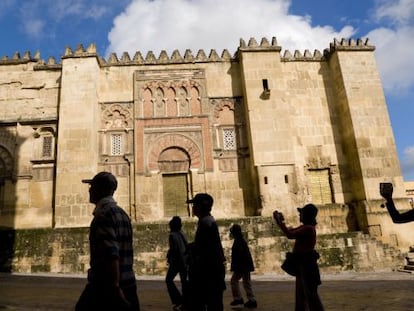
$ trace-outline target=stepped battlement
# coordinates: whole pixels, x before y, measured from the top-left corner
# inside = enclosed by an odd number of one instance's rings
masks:
[[[86,49],[80,43],[74,51],[69,47],[65,48],[64,54],[60,59],[71,58],[97,57],[101,66],[119,66],[169,64],[194,63],[238,61],[239,53],[248,52],[253,52],[268,51],[281,53],[281,61],[323,61],[336,51],[374,51],[376,46],[370,45],[369,40],[357,39],[335,39],[330,44],[329,48],[325,49],[322,54],[319,50],[315,50],[312,54],[307,48],[303,53],[296,49],[292,54],[289,50],[285,50],[282,55],[282,47],[277,44],[276,37],[272,37],[271,41],[264,37],[259,44],[255,38],[250,38],[247,44],[244,39],[240,39],[240,43],[238,48],[234,55],[233,55],[225,48],[220,55],[214,48],[207,54],[202,48],[194,55],[190,49],[185,50],[182,56],[179,50],[174,50],[170,56],[165,49],[161,51],[157,58],[152,50],[148,51],[145,56],[138,50],[131,59],[129,52],[123,52],[120,58],[116,53],[111,53],[107,59],[97,54],[96,44],[90,44]],[[61,69],[61,64],[53,57],[49,57],[47,61],[40,58],[40,52],[37,50],[33,57],[27,50],[22,57],[18,51],[12,57],[4,56],[0,59],[0,65],[7,65],[31,62],[37,62],[35,69]]]

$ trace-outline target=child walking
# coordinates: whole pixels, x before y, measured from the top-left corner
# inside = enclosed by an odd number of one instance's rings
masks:
[[[169,249],[167,254],[168,268],[167,274],[165,279],[169,296],[173,305],[173,310],[182,310],[186,303],[188,284],[187,248],[187,240],[182,230],[182,222],[180,216],[174,216],[169,223],[170,228],[169,239]],[[182,291],[180,292],[174,282],[174,279],[177,275],[178,273],[180,277]]]
[[[235,308],[244,306],[250,309],[257,308],[257,303],[252,289],[251,276],[251,272],[254,271],[254,263],[247,243],[242,234],[241,226],[235,223],[230,229],[230,234],[234,241],[231,253],[231,269],[232,273],[231,282],[231,288],[233,297],[233,301],[229,304]],[[240,278],[242,280],[244,289],[248,300],[244,304],[239,285]]]

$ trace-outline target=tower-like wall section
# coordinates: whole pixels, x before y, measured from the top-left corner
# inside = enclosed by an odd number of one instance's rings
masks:
[[[292,126],[290,118],[290,107],[285,101],[283,84],[282,65],[280,59],[280,47],[273,44],[269,46],[260,46],[252,39],[247,48],[242,42],[239,52],[240,69],[248,133],[249,148],[251,160],[251,175],[255,176],[257,191],[261,206],[259,211],[260,215],[270,215],[271,211],[278,205],[277,200],[284,197],[286,205],[292,204],[288,195],[289,191],[287,187],[280,188],[282,176],[290,173],[295,175],[294,156],[294,150],[292,142]]]
[[[248,121],[250,135],[249,139],[251,146],[251,153],[253,157],[253,165],[257,166],[266,164],[277,163],[291,163],[293,158],[293,146],[291,140],[291,129],[289,105],[285,103],[285,94],[282,71],[282,66],[278,47],[258,49],[250,48],[240,48],[240,55],[242,82]],[[270,95],[267,99],[263,85],[263,80],[268,80]]]
[[[343,150],[345,151],[347,160],[346,173],[346,178],[352,189],[352,200],[358,201],[365,200],[379,199],[379,193],[378,186],[380,182],[390,182],[394,183],[396,197],[404,196],[404,187],[393,135],[380,79],[374,57],[374,47],[366,44],[343,45],[336,41],[332,44],[329,64],[334,78],[338,109],[341,116],[340,122],[341,126]]]
[[[280,47],[263,45],[257,46],[251,40],[248,47],[239,48],[244,95],[249,129],[253,170],[257,173],[257,182],[259,186],[263,215],[270,215],[275,208],[281,209],[288,215],[297,214],[295,207],[314,200],[309,186],[311,177],[310,172],[327,170],[333,191],[328,194],[330,200],[337,203],[344,203],[344,193],[339,160],[343,159],[340,139],[336,125],[338,116],[332,105],[336,104],[332,91],[332,85],[329,81],[330,72],[327,64],[320,54],[302,56],[295,53],[294,57],[288,53],[281,57]]]
[[[55,206],[55,227],[66,227],[84,225],[89,225],[93,206],[88,203],[88,186],[80,181],[85,178],[91,178],[97,173],[98,165],[98,116],[98,98],[99,64],[95,55],[88,56],[86,52],[84,56],[63,58],[62,65],[62,77],[59,107],[59,122],[58,126],[59,136],[57,148],[57,160]]]

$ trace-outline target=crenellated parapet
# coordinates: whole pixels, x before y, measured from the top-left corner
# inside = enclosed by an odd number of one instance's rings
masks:
[[[61,64],[56,62],[56,60],[53,56],[48,58],[47,62],[42,59],[39,59],[34,67],[34,70],[61,70],[62,66]]]
[[[276,52],[281,54],[281,60],[282,62],[297,61],[322,61],[328,59],[335,51],[375,51],[375,46],[371,45],[368,39],[335,39],[330,44],[329,48],[325,49],[322,54],[319,50],[315,50],[312,54],[308,49],[301,53],[298,49],[293,52],[286,50],[282,53],[282,49],[277,42],[276,37],[272,37],[270,41],[263,36],[259,44],[255,38],[250,38],[247,43],[244,39],[240,39],[240,44],[235,54],[231,55],[229,51],[225,48],[220,55],[214,48],[207,54],[202,48],[195,54],[189,49],[185,50],[183,56],[178,50],[174,50],[170,55],[163,49],[157,57],[153,51],[148,51],[145,56],[138,51],[131,58],[128,52],[123,52],[120,57],[115,53],[110,54],[107,59],[98,55],[95,44],[91,44],[85,49],[83,45],[79,44],[75,50],[66,47],[61,59],[73,58],[96,57],[101,67],[115,66],[158,65],[196,63],[219,62],[225,62],[238,61],[239,53],[248,52]],[[29,52],[25,52],[22,57],[18,51],[12,57],[4,56],[0,59],[0,65],[5,65],[22,64],[30,62],[35,62],[34,70],[59,70],[63,66],[52,56],[46,61],[40,58],[40,52],[37,51],[33,57]]]
[[[248,52],[261,51],[275,51],[280,52],[281,50],[281,46],[278,46],[277,42],[276,37],[272,37],[272,39],[270,43],[267,38],[263,37],[259,45],[254,37],[250,38],[247,44],[246,43],[243,39],[240,39],[240,44],[238,50],[239,51],[244,52],[244,51]]]
[[[56,58],[52,56],[46,61],[40,57],[40,53],[38,50],[32,58],[30,52],[25,52],[22,58],[19,52],[15,52],[11,59],[7,56],[3,56],[0,60],[0,65],[7,65],[22,64],[30,62],[35,62],[34,70],[45,70],[43,69],[52,70],[61,70],[62,65],[56,61]],[[73,52],[70,47],[66,47],[64,54],[60,59],[70,58],[92,57],[91,56],[98,57],[95,44],[90,44],[86,50],[81,43],[80,44]]]
[[[7,64],[22,64],[30,62],[38,62],[40,59],[40,52],[39,54],[38,50],[32,58],[30,51],[25,51],[22,57],[19,52],[15,52],[11,58],[10,58],[6,55],[0,58],[0,65]]]
[[[356,39],[350,38],[352,39],[348,39],[342,38],[344,39],[339,40],[335,38],[333,42],[330,43],[330,47],[329,48],[324,50],[324,57],[328,57],[332,54],[337,51],[373,51],[375,50],[375,46],[370,44],[368,37],[364,40],[360,38]]]
[[[49,57],[47,61],[41,59],[39,50],[35,52],[33,57],[30,52],[26,51],[22,57],[19,52],[15,52],[11,59],[7,56],[3,56],[0,60],[0,65],[16,65],[29,63],[31,62],[36,63],[34,66],[34,70],[39,70],[46,69],[50,70],[52,69],[61,70],[61,64],[57,63],[55,57]]]
[[[220,55],[213,48],[208,55],[202,49],[198,51],[196,55],[188,48],[182,56],[178,50],[174,50],[169,57],[168,53],[164,50],[161,51],[158,57],[156,57],[153,51],[148,51],[145,57],[139,52],[136,52],[132,59],[128,53],[129,52],[123,52],[122,56],[119,58],[116,53],[112,53],[109,57],[107,61],[103,58],[99,58],[101,66],[112,66],[135,65],[160,65],[173,64],[192,63],[215,62],[222,62],[231,61],[234,59],[226,48]]]
[[[298,50],[295,50],[293,54],[288,50],[285,50],[282,57],[281,56],[281,61],[321,61],[325,60],[331,56],[334,52],[339,51],[374,51],[376,46],[370,45],[368,38],[364,40],[360,38],[358,39],[344,39],[344,38],[340,40],[336,39],[331,43],[329,48],[325,49],[322,54],[319,50],[314,50],[313,55],[309,50],[305,50],[303,54]]]
[[[77,58],[86,57],[97,56],[96,46],[93,42],[85,49],[82,44],[79,44],[75,50],[74,52],[70,47],[66,47],[62,59],[69,58]]]
[[[287,62],[290,61],[320,61],[324,60],[324,57],[322,53],[318,50],[314,50],[313,55],[309,50],[305,50],[303,54],[298,50],[295,50],[293,54],[288,50],[285,50],[282,57],[281,56],[281,61]]]
[[[272,37],[272,40],[269,42],[267,38],[262,38],[260,44],[258,44],[255,38],[250,38],[247,44],[243,39],[240,39],[240,43],[238,51],[241,52],[256,52],[254,51],[261,52],[266,51],[273,52],[277,52],[281,53],[282,48],[278,45],[275,37]],[[319,50],[315,50],[313,54],[308,50],[305,50],[303,54],[298,50],[295,50],[292,54],[289,50],[285,50],[281,57],[281,61],[320,61],[324,59],[323,54]]]

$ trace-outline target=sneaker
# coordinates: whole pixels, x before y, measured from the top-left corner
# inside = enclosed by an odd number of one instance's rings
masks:
[[[229,304],[233,307],[242,307],[244,302],[243,299],[236,299],[234,300]]]
[[[251,300],[247,301],[244,305],[245,307],[250,309],[257,308],[257,302],[254,300]]]

